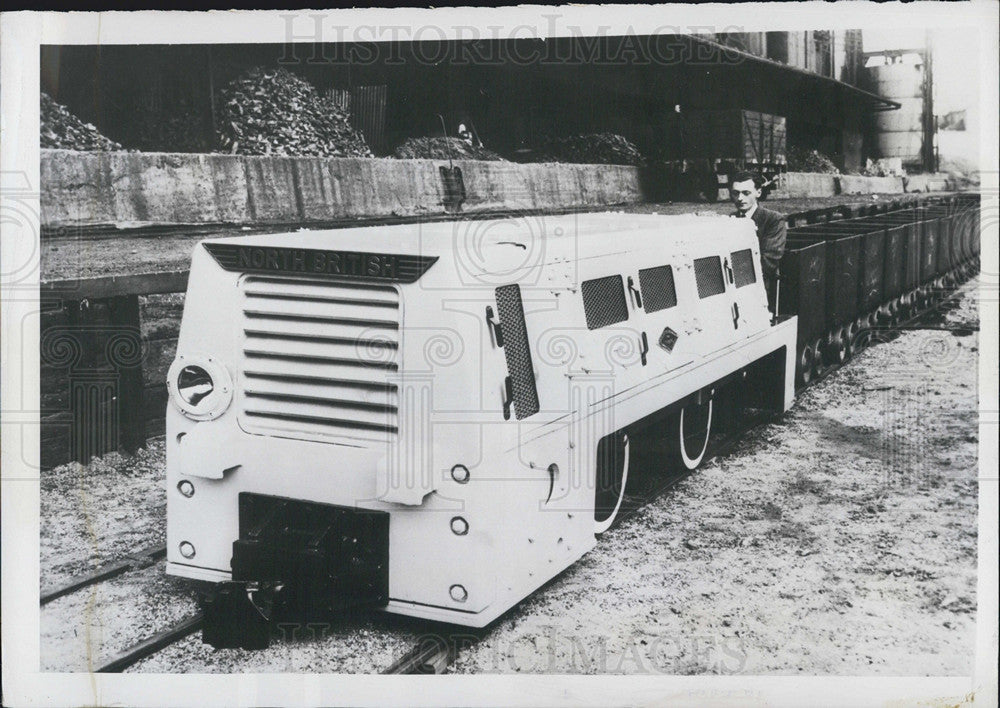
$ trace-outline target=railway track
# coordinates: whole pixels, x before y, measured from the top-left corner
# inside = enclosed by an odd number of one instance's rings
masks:
[[[96,669],[96,673],[120,673],[141,660],[201,629],[203,621],[202,613],[196,613],[145,639],[121,653],[107,663]]]
[[[148,567],[166,556],[166,548],[163,544],[146,548],[136,552],[119,561],[104,566],[92,572],[75,576],[63,584],[42,592],[40,598],[40,605],[44,606],[52,601],[81,589],[119,576],[127,572]]]
[[[488,631],[463,628],[460,633],[444,636],[440,633],[423,634],[415,645],[379,673],[388,675],[399,674],[443,674],[462,650],[487,635]],[[142,660],[202,629],[203,618],[200,612],[181,620],[128,648],[97,669],[96,673],[120,673]],[[131,571],[148,567],[164,557],[167,550],[163,545],[143,549],[90,573],[75,576],[65,583],[41,593],[39,605],[44,606],[56,599]],[[908,318],[891,326],[874,328],[868,333],[869,341],[854,354],[869,346],[886,342],[903,331],[924,330],[935,331],[970,332],[979,330],[967,327],[951,327],[932,321],[963,294],[959,288],[942,299]],[[660,476],[645,474],[647,480],[656,480],[641,489],[638,495],[626,494],[615,525],[633,516],[648,503],[660,497],[696,471],[686,470]],[[774,420],[775,415],[760,414],[727,432],[714,435],[710,438],[705,460],[709,461],[729,455],[749,431]],[[850,362],[853,356],[842,363],[830,365],[797,391],[814,386]]]
[[[427,635],[420,639],[414,647],[395,661],[387,668],[379,673],[385,675],[442,674],[457,655],[457,645],[451,638],[446,638],[434,635]]]

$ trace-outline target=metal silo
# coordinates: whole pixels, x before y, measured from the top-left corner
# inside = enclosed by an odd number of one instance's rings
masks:
[[[867,67],[869,85],[874,93],[901,104],[898,110],[875,113],[874,119],[874,148],[879,157],[901,158],[904,163],[921,162],[926,129],[925,110],[925,87],[926,83],[925,64],[922,57],[920,63],[907,63],[897,62]]]

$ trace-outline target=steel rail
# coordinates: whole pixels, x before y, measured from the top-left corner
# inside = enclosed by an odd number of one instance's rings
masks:
[[[134,664],[185,637],[195,632],[202,627],[203,619],[202,613],[198,613],[183,620],[137,644],[121,653],[109,662],[97,669],[95,673],[120,673]]]
[[[136,570],[148,567],[166,555],[166,547],[161,545],[146,548],[121,560],[102,567],[92,572],[75,576],[65,583],[59,586],[42,592],[40,598],[40,607],[54,600],[74,592],[85,587],[116,577],[132,570]]]
[[[395,661],[387,668],[379,673],[387,675],[442,674],[457,654],[454,643],[437,636],[428,635],[420,638],[415,646]]]

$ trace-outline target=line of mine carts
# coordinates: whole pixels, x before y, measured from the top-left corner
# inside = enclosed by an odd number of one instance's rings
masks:
[[[878,330],[898,324],[941,301],[956,287],[978,272],[980,245],[980,195],[972,193],[922,199],[901,209],[849,219],[789,227],[786,251],[780,263],[778,314],[798,314],[797,381],[801,386],[828,367],[845,361]]]

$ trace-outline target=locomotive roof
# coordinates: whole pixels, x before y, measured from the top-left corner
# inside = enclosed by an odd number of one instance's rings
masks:
[[[579,213],[556,215],[521,215],[494,219],[473,218],[406,224],[360,226],[335,229],[301,229],[296,231],[223,237],[205,239],[207,243],[223,242],[235,245],[273,247],[330,248],[331,239],[339,244],[350,241],[356,246],[364,244],[365,250],[427,252],[450,249],[459,241],[465,245],[481,247],[502,244],[517,245],[540,236],[547,240],[599,235],[604,236],[655,229],[667,231],[661,235],[676,241],[704,238],[706,231],[737,229],[745,225],[733,219],[718,215],[673,215],[639,214],[611,211],[596,213]],[[618,250],[621,246],[606,238],[608,251]]]

